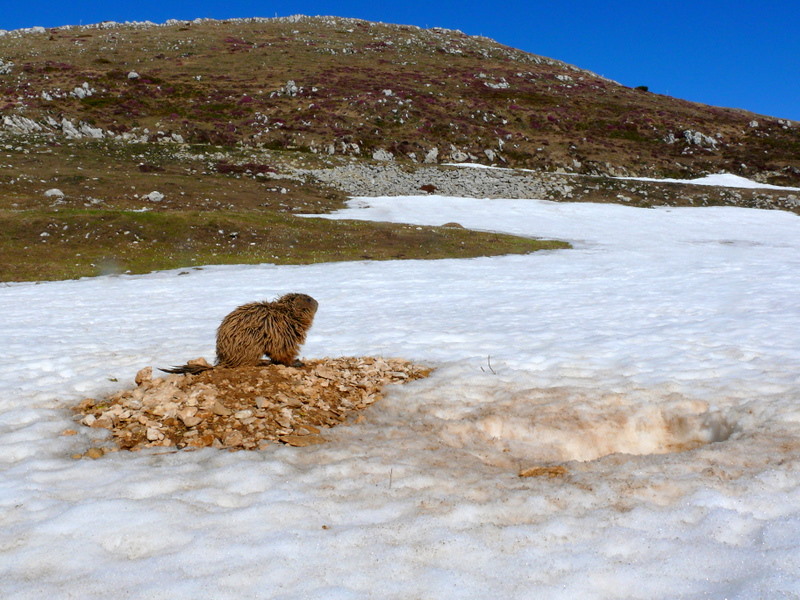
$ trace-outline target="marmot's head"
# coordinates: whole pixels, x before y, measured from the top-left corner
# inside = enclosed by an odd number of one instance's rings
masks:
[[[313,317],[317,310],[318,306],[318,302],[313,298],[305,294],[297,293],[289,293],[279,298],[277,302],[291,307],[294,312],[307,314],[309,317]]]

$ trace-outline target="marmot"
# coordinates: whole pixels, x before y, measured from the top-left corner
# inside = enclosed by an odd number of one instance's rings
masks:
[[[261,358],[265,355],[269,356],[271,362],[288,366],[303,366],[297,359],[300,347],[304,342],[318,307],[317,301],[308,295],[297,293],[289,293],[272,302],[253,302],[238,307],[224,318],[217,331],[215,366],[226,367],[255,366],[266,364]],[[199,364],[188,364],[161,371],[171,373],[198,373],[214,367]]]

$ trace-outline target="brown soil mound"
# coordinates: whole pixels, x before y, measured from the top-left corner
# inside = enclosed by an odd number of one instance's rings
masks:
[[[400,359],[361,358],[344,358],[313,360],[298,368],[275,365],[235,368],[215,368],[196,375],[173,375],[153,379],[151,367],[143,368],[136,377],[137,388],[117,393],[103,400],[86,399],[75,408],[83,425],[109,429],[121,449],[134,450],[150,447],[208,447],[236,449],[261,449],[272,443],[305,446],[325,442],[320,430],[338,425],[381,398],[381,390],[386,384],[407,382],[427,376],[432,370]],[[102,449],[92,449],[95,455],[102,455]]]

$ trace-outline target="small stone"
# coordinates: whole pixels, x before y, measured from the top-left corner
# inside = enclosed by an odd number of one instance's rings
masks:
[[[60,434],[63,436],[73,436],[77,434],[77,431],[73,429],[66,429]]]
[[[232,416],[238,420],[242,420],[247,419],[253,416],[253,411],[251,410],[242,410],[237,412]]]
[[[82,400],[77,407],[77,410],[81,412],[85,412],[93,408],[96,404],[96,400],[92,398],[87,398]]]
[[[219,416],[230,416],[233,412],[217,400],[214,404],[211,409],[213,413]]]
[[[135,382],[137,386],[141,386],[142,384],[147,382],[151,382],[152,378],[152,367],[148,366],[138,371],[135,377]]]
[[[193,427],[200,423],[202,420],[200,417],[196,416],[198,411],[197,407],[185,407],[177,413],[178,418],[181,420],[186,427]]]
[[[382,149],[378,149],[373,152],[372,159],[380,161],[394,161],[394,155],[390,152],[386,150]]]
[[[81,421],[81,423],[87,426],[91,427],[94,422],[96,421],[96,417],[94,415],[90,414],[84,417]]]
[[[108,414],[104,414],[97,418],[91,423],[90,427],[95,428],[113,429],[113,420]]]
[[[101,448],[94,447],[86,450],[85,456],[92,459],[98,459],[105,455],[105,451]]]
[[[319,434],[320,430],[316,427],[309,424],[305,424],[295,429],[295,434],[302,436],[314,434]]]
[[[332,369],[326,366],[320,365],[314,370],[314,374],[320,377],[325,379],[332,380],[337,378],[337,373]]]
[[[146,436],[149,441],[158,441],[164,439],[164,434],[158,429],[154,427],[149,427],[146,432]]]
[[[242,433],[238,431],[231,431],[230,433],[226,434],[222,441],[225,446],[232,447],[241,446],[244,440]]]
[[[142,196],[142,199],[147,200],[153,202],[161,202],[165,197],[163,193],[157,191],[153,191],[148,194]]]
[[[200,436],[197,436],[187,443],[188,446],[197,447],[207,447],[212,446],[215,441],[215,437],[211,433],[207,433]]]
[[[322,436],[316,435],[298,435],[291,434],[279,436],[280,441],[288,445],[295,447],[305,447],[325,443],[326,441]]]
[[[291,417],[284,415],[280,415],[275,418],[275,422],[281,427],[287,429],[292,429],[292,421]]]

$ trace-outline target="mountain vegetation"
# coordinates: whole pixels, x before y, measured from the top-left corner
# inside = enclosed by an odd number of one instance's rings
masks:
[[[271,245],[264,240],[263,231],[280,231],[276,214],[299,228],[285,213],[324,213],[344,205],[343,189],[312,174],[346,164],[390,164],[409,170],[467,162],[594,178],[590,193],[555,198],[621,201],[608,176],[693,177],[725,171],[772,184],[800,186],[800,125],[780,119],[689,102],[621,85],[578,67],[451,30],[384,24],[343,18],[298,16],[289,18],[87,25],[0,33],[0,187],[0,217],[8,223],[0,243],[23,259],[56,237],[76,255],[92,254],[69,232],[98,231],[112,223],[129,232],[146,225],[130,211],[147,209],[175,222],[161,227],[183,232],[191,211],[227,219],[219,240],[197,234],[179,248],[158,248],[156,254],[184,262],[187,252],[208,261],[214,253],[240,255],[246,238],[249,261],[301,261],[282,240],[304,235],[282,232]],[[128,260],[94,258],[90,261],[75,258],[74,267],[39,272],[20,263],[1,277],[57,277],[92,273],[99,262],[121,264],[121,270],[157,268],[175,263],[150,257],[138,267]],[[320,245],[302,261],[381,255],[366,233],[351,249],[313,233]],[[398,250],[385,256],[443,256],[430,235],[421,252]],[[463,236],[454,246],[470,246],[478,237],[453,229],[447,235]],[[646,192],[627,202],[652,206]],[[492,253],[497,238],[472,251]]]

